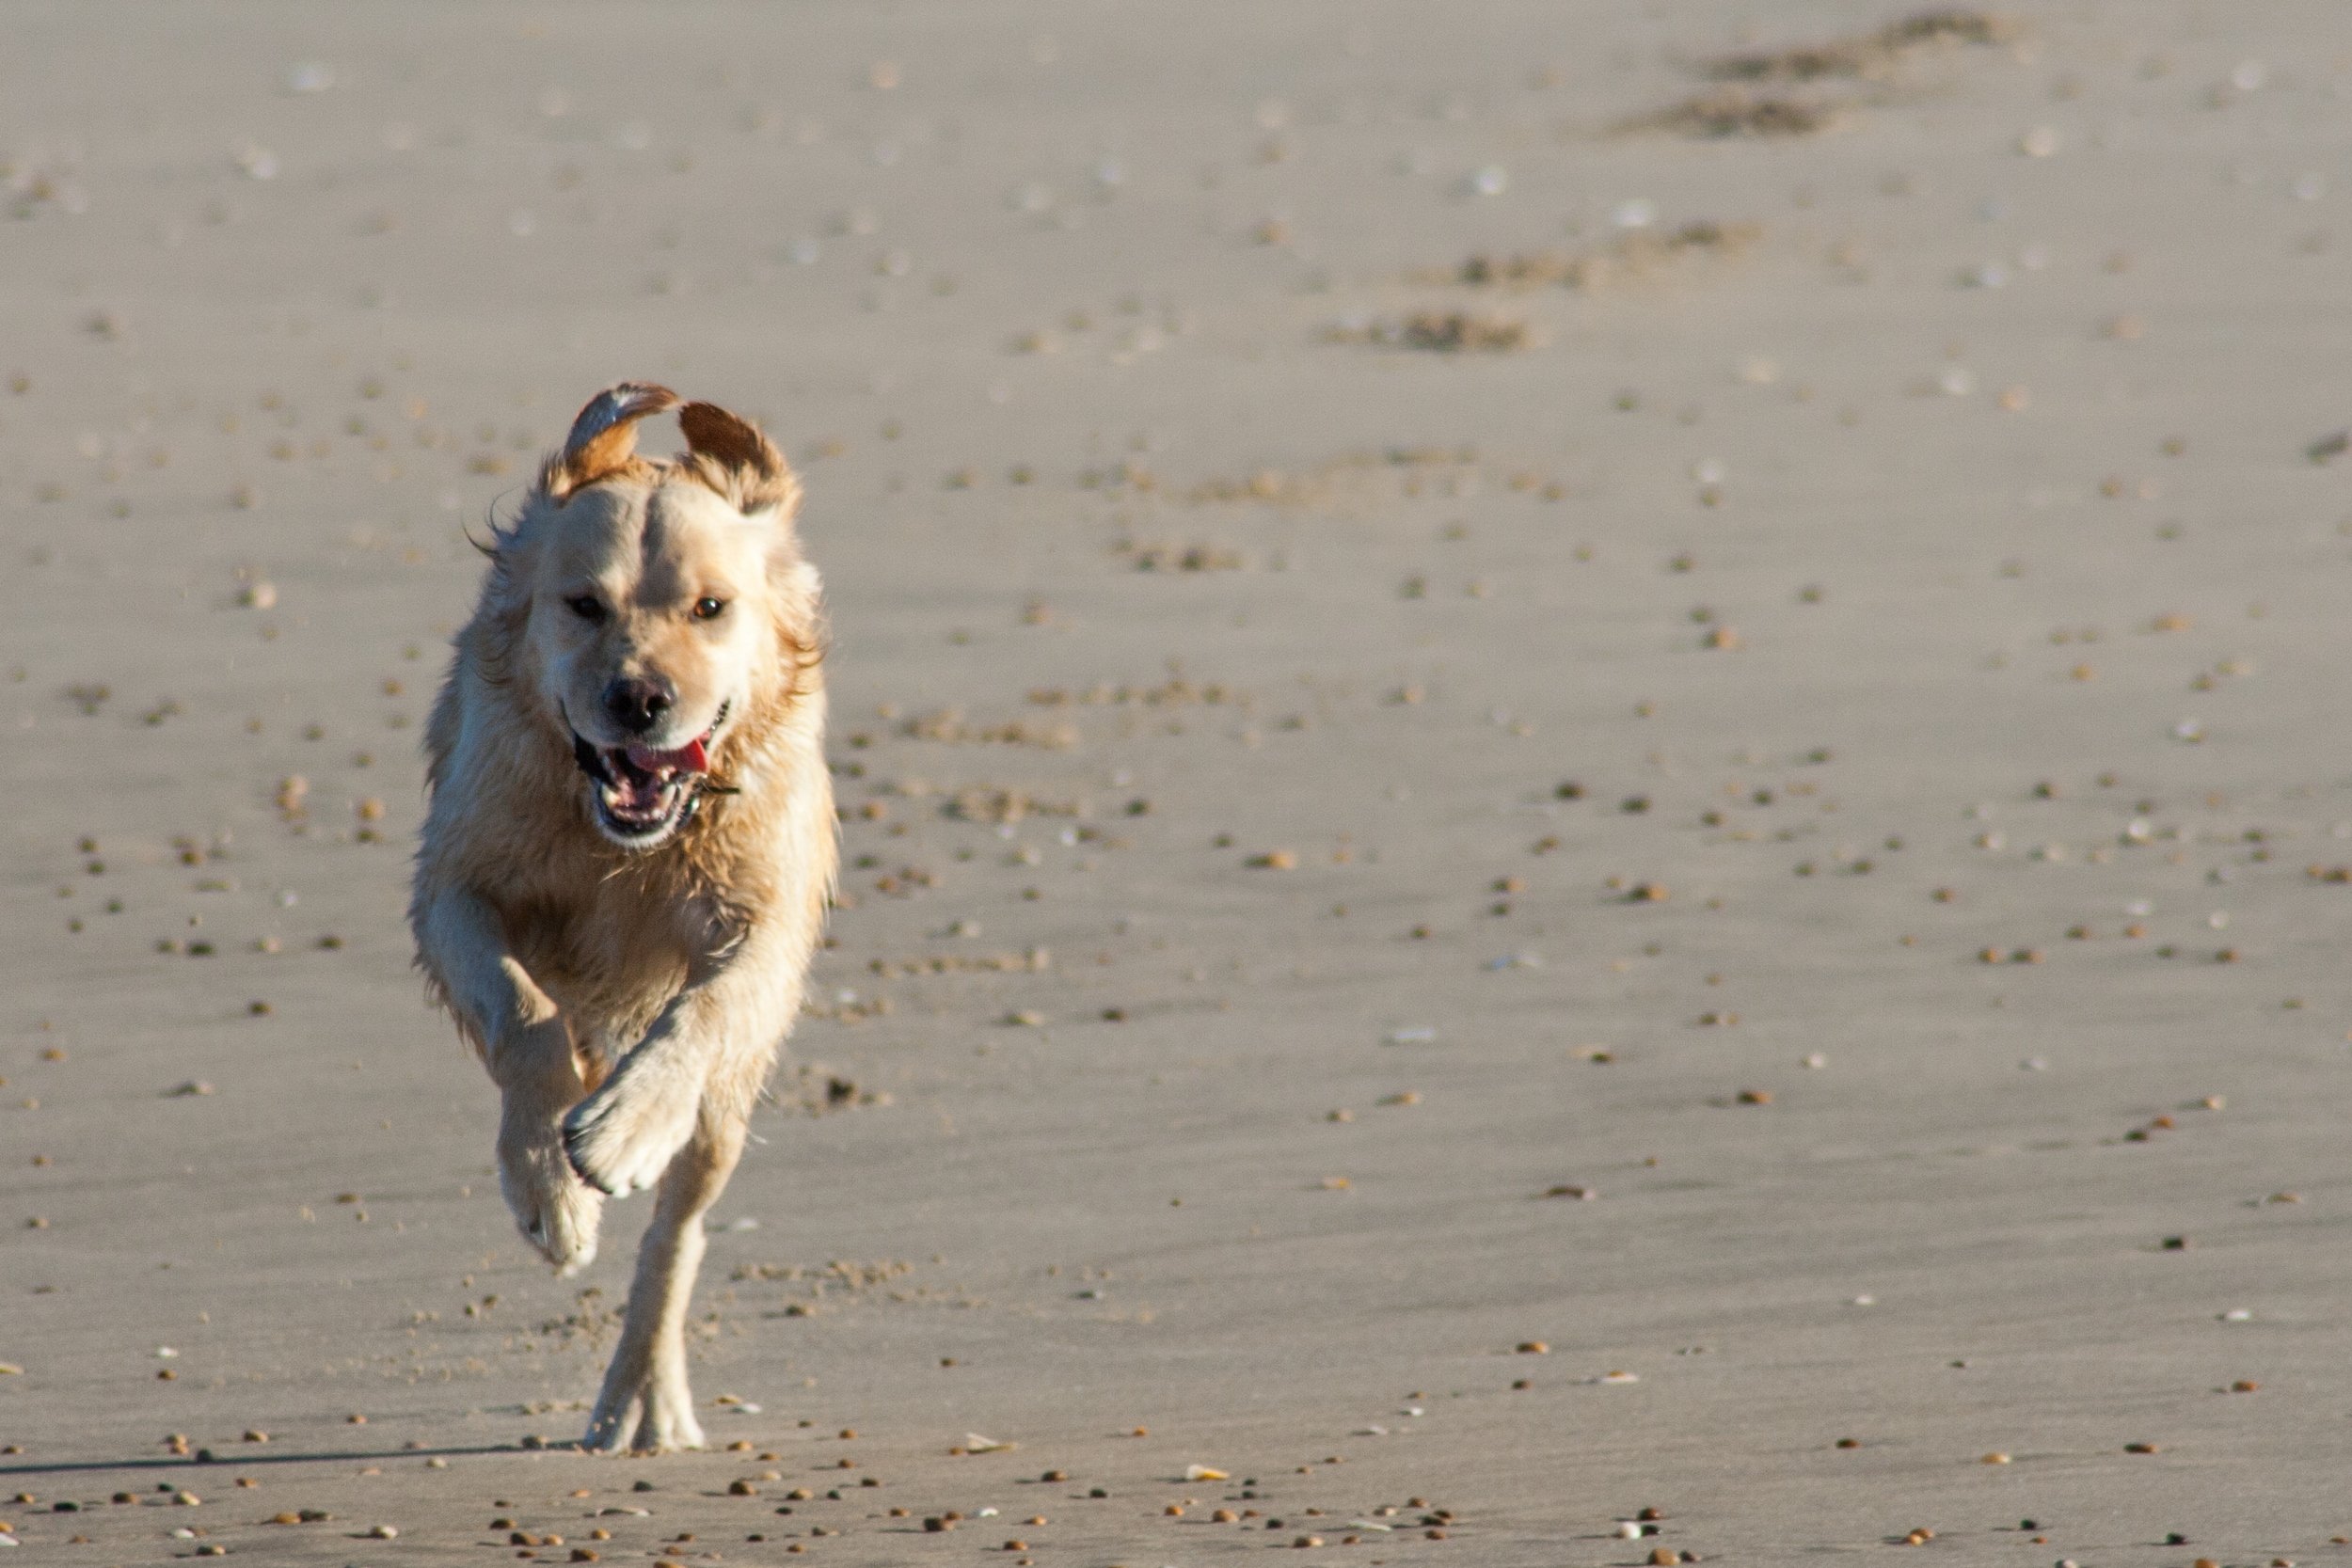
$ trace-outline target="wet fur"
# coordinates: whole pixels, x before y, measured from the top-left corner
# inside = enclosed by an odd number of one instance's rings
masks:
[[[703,1245],[703,1219],[740,1154],[746,1120],[796,1015],[835,873],[834,816],[823,754],[822,610],[818,581],[793,535],[799,485],[755,426],[705,404],[681,411],[691,450],[666,462],[633,454],[635,421],[676,404],[665,388],[624,384],[592,402],[512,521],[495,531],[480,603],[457,641],[427,733],[429,802],[410,906],[420,967],[503,1094],[498,1154],[504,1195],[527,1238],[566,1274],[592,1259],[603,1196],[657,1188],[621,1339],[583,1443],[605,1451],[700,1447],[684,1366],[683,1320]],[[596,828],[567,729],[563,669],[585,659],[574,687],[608,669],[681,669],[681,703],[729,704],[709,748],[709,784],[683,826],[653,848],[625,848]],[[582,653],[550,578],[560,557],[626,581],[698,580],[723,546],[737,570],[727,612],[749,616],[723,647],[658,613],[632,618]]]

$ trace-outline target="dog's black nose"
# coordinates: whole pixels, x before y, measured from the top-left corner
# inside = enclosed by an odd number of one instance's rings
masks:
[[[667,682],[642,678],[621,678],[610,683],[604,695],[605,707],[615,722],[628,733],[641,735],[652,730],[675,702],[675,693]]]

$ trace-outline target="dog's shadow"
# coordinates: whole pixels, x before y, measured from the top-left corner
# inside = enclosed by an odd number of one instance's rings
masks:
[[[550,1445],[535,1450],[513,1443],[478,1446],[262,1453],[240,1453],[232,1459],[201,1459],[192,1455],[35,1463],[0,1464],[0,1478],[125,1472],[226,1473],[233,1469],[302,1465],[421,1460],[572,1450],[573,1445]]]

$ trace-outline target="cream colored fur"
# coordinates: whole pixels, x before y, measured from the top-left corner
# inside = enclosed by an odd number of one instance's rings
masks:
[[[690,450],[668,462],[633,455],[635,421],[676,404],[665,388],[626,383],[592,402],[510,524],[495,531],[487,578],[434,708],[427,739],[429,800],[410,908],[421,969],[502,1093],[497,1157],[506,1200],[525,1236],[565,1274],[593,1259],[603,1197],[657,1187],[619,1343],[583,1443],[598,1450],[691,1449],[702,1443],[686,1375],[683,1328],[709,1209],[739,1157],[748,1116],[796,1016],[836,869],[834,816],[824,758],[821,592],[793,532],[800,487],[775,448],[750,423],[702,403],[680,410]],[[574,760],[574,735],[596,746],[618,745],[595,699],[615,678],[666,680],[676,701],[653,744],[678,748],[709,726],[707,786],[684,822],[645,846],[616,843],[595,816],[596,783]],[[590,623],[572,607],[589,598],[606,612]]]

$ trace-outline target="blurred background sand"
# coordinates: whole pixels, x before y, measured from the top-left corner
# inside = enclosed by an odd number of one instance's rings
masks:
[[[1187,1564],[1311,1540],[1354,1560],[1505,1564],[1804,1560],[1914,1539],[1989,1563],[2326,1560],[2351,1530],[2344,1245],[2352,769],[2344,761],[2344,261],[2352,17],[2325,4],[2050,3],[1889,32],[1915,12],[1888,3],[293,5],[12,5],[0,14],[0,490],[9,792],[0,1103],[0,1518],[45,1560],[477,1561],[491,1547],[553,1560]],[[495,1196],[491,1089],[419,994],[402,916],[422,713],[480,570],[467,541],[599,386],[646,376],[762,417],[804,472],[808,547],[828,575],[848,880],[818,989],[713,1236],[694,1374],[718,1454],[597,1464],[564,1451],[601,1370],[644,1204],[612,1206],[603,1259],[574,1282],[533,1264]]]

